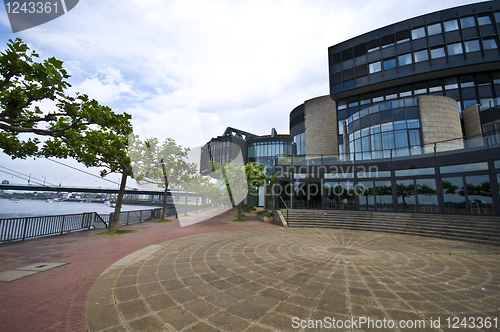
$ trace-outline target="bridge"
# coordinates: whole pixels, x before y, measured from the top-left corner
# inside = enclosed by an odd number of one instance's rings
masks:
[[[55,186],[28,185],[6,184],[0,184],[0,189],[3,190],[28,191],[47,192],[55,192],[78,193],[107,193],[118,194],[119,189],[103,188],[71,187]],[[133,188],[135,189],[126,189],[124,194],[145,195],[156,195],[163,196],[165,191],[161,190],[148,190]],[[171,190],[169,189],[167,193],[167,197],[172,195],[177,194],[185,195],[186,191],[176,190],[178,189]],[[193,193],[189,193],[189,195],[194,195]]]

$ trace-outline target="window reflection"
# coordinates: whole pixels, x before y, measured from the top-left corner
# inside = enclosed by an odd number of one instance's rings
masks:
[[[398,207],[400,212],[416,212],[415,189],[414,180],[404,180],[402,181],[397,181],[396,186],[397,193],[398,199]]]
[[[456,20],[452,20],[444,22],[444,30],[447,32],[451,31],[458,30],[458,21]]]
[[[491,185],[488,175],[479,175],[477,176],[467,176],[466,179],[467,193],[469,204],[470,214],[484,214],[489,215],[493,214],[493,209],[491,189]]]

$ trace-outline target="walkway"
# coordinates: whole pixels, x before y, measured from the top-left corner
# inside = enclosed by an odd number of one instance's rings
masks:
[[[467,331],[475,330],[460,325],[466,317],[468,326],[490,326],[490,331],[500,328],[500,247],[405,235],[371,232],[304,228],[300,229],[271,228],[267,229],[251,229],[191,236],[168,241],[148,247],[115,263],[97,280],[89,293],[86,305],[86,320],[90,331],[294,331],[293,327],[322,327],[316,320],[322,321],[328,331],[335,318],[338,327],[348,325],[347,331],[449,331],[448,323]],[[368,318],[373,326],[381,328],[368,328]],[[350,328],[354,321],[358,328]]]
[[[84,307],[88,292],[99,276],[111,265],[125,256],[143,248],[164,241],[196,234],[253,228],[278,227],[255,220],[244,223],[229,222],[234,218],[234,211],[230,211],[199,224],[181,228],[178,222],[164,223],[149,222],[122,228],[135,230],[139,232],[120,236],[90,236],[99,231],[89,231],[4,245],[0,245],[0,260],[10,260],[11,262],[0,266],[0,272],[14,269],[16,274],[30,274],[33,270],[39,272],[11,282],[0,282],[0,331],[86,331],[84,316]],[[45,263],[67,263],[58,267],[48,265]]]

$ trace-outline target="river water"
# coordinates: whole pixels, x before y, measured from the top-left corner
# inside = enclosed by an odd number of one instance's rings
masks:
[[[66,202],[57,202],[47,203],[46,201],[32,200],[25,200],[13,201],[5,199],[0,199],[0,218],[12,218],[32,216],[46,216],[51,215],[74,214],[86,212],[96,212],[100,214],[105,214],[114,212],[114,208],[102,203]],[[158,208],[161,206],[159,206],[122,205],[121,211],[128,211]]]

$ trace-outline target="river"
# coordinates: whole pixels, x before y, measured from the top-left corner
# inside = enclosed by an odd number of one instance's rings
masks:
[[[25,200],[13,201],[6,199],[0,199],[0,218],[12,218],[32,216],[42,216],[68,214],[74,214],[86,212],[96,212],[100,214],[105,214],[113,212],[115,209],[102,203],[55,202],[49,203],[43,200]],[[161,206],[159,206],[122,205],[122,211],[128,211],[158,208]]]

